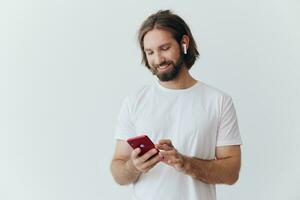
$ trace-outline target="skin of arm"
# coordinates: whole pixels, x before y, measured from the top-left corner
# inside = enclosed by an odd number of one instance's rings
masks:
[[[157,149],[152,149],[146,153],[142,156],[138,156],[141,150],[137,147],[134,151],[131,147],[126,141],[121,140],[117,140],[115,151],[110,167],[112,175],[114,179],[117,183],[121,185],[125,185],[130,184],[138,180],[139,176],[143,173],[147,173],[151,169],[159,162],[162,160],[162,156],[159,154],[152,156],[157,153]]]
[[[160,141],[156,146],[160,151],[164,158],[163,162],[173,167],[178,171],[183,173],[203,182],[210,184],[226,184],[230,185],[234,184],[238,180],[241,163],[241,151],[239,145],[232,145],[226,146],[216,147],[216,159],[212,160],[206,160],[194,157],[191,157],[183,155],[176,150],[172,144],[171,140],[165,139]]]

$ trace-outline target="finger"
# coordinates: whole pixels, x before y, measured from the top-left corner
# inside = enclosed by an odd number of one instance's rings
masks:
[[[164,156],[160,151],[159,153],[161,160],[164,160]]]
[[[163,158],[161,160],[162,162],[167,163],[168,163],[169,160],[177,159],[172,155],[173,156],[167,156],[163,155]]]
[[[155,165],[157,165],[158,162],[157,162],[153,164],[148,166],[145,168],[145,172],[147,172],[152,169]]]
[[[139,148],[137,148],[133,150],[131,154],[132,159],[136,159],[140,156],[137,155],[141,152],[141,149]]]
[[[158,144],[157,147],[158,149],[168,151],[168,150],[172,150],[173,148],[174,147],[167,145],[169,144]]]
[[[142,168],[146,170],[147,169],[149,169],[156,165],[157,163],[161,161],[161,156],[159,155],[157,155],[152,158],[146,161],[141,167]]]
[[[141,162],[145,162],[146,161],[154,155],[158,153],[158,150],[154,148],[152,149],[147,152],[142,156],[140,158]]]
[[[171,140],[167,139],[163,139],[159,140],[158,144],[166,144],[172,147],[173,147]]]
[[[161,151],[161,153],[162,155],[167,157],[170,156],[178,156],[178,153],[176,149],[172,148],[171,150],[163,151]]]
[[[165,158],[163,161],[164,163],[169,165],[173,165],[173,160],[176,160],[173,158]]]
[[[176,160],[176,162],[179,161],[183,160],[182,159],[179,154],[166,154],[166,152],[161,152],[161,153],[163,156],[162,162],[163,162],[167,164],[169,164],[173,163],[174,160]]]

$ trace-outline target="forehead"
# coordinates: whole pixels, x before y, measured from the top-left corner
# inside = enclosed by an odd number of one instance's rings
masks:
[[[145,34],[143,42],[144,44],[144,49],[154,49],[164,44],[169,43],[173,43],[177,41],[175,40],[170,32],[165,30],[159,29],[153,29]]]

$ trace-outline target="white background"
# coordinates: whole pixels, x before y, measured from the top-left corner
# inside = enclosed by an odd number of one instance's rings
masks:
[[[140,64],[140,54],[136,36],[139,26],[146,17],[159,9],[170,8],[182,17],[189,24],[199,47],[201,58],[191,70],[193,76],[230,94],[233,98],[236,108],[243,140],[242,153],[243,160],[240,180],[233,186],[218,186],[218,200],[236,199],[251,200],[299,200],[300,164],[299,158],[300,134],[299,122],[300,82],[299,56],[300,48],[300,4],[298,0],[210,1],[170,1],[148,1],[50,0],[9,0],[0,2],[0,200],[76,200],[117,199],[128,200],[130,196],[130,188],[116,185],[110,174],[109,167],[114,147],[114,131],[121,102],[124,97],[145,84],[152,83],[155,79],[147,69]]]

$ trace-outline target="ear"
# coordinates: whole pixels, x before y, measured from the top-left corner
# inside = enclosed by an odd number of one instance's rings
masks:
[[[189,42],[190,40],[188,36],[187,35],[183,35],[182,39],[181,40],[181,48],[185,48],[183,46],[184,43],[186,47],[186,50],[188,50],[189,46]]]

